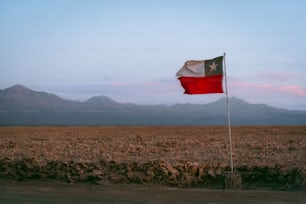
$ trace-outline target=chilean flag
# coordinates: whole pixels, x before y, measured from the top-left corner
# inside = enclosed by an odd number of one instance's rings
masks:
[[[182,68],[178,71],[176,75],[180,81],[182,86],[185,90],[185,94],[201,94],[220,93],[224,93],[222,85],[223,77],[223,56],[220,56],[213,59],[205,60],[192,60],[186,61]]]

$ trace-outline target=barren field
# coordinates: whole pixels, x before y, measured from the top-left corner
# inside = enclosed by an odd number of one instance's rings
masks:
[[[193,187],[222,186],[224,173],[230,169],[229,148],[227,127],[165,127],[161,126],[149,127],[135,127],[116,126],[112,127],[0,127],[0,178],[18,180],[47,180],[52,179],[70,182],[117,183],[144,183],[183,187]],[[306,126],[279,126],[275,127],[232,127],[233,154],[235,170],[241,173],[243,186],[258,185],[281,189],[305,189],[306,153]]]

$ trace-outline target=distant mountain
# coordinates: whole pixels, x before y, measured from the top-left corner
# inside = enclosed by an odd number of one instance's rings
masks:
[[[78,102],[63,99],[53,94],[35,91],[21,85],[16,85],[6,89],[0,90],[0,125],[98,125],[227,125],[227,119],[226,98],[207,104],[176,104],[171,106],[163,105],[141,105],[121,103],[115,101],[105,96],[94,96],[84,102]],[[233,97],[230,98],[231,121],[233,125],[306,125],[306,111],[290,111],[269,106],[265,104],[251,104],[243,100]]]
[[[119,108],[122,104],[119,103],[105,96],[94,96],[87,100],[84,104],[90,107],[101,108]]]
[[[16,85],[9,88],[0,91],[0,109],[5,110],[16,110],[27,111],[42,110],[40,109],[47,110],[53,110],[62,109],[64,110],[69,109],[75,105],[75,103],[71,101],[65,100],[53,94],[42,92],[37,92],[27,88],[21,85]]]

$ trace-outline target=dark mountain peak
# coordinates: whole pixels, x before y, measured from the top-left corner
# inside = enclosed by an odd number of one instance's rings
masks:
[[[248,105],[251,104],[246,101],[238,98],[234,96],[230,97],[229,98],[229,102],[230,104],[241,105]],[[214,102],[211,103],[219,103],[226,104],[226,97],[223,97],[218,100]]]
[[[198,108],[209,107],[209,109],[214,110],[214,109],[218,110],[226,108],[226,97],[223,97],[216,101],[215,101],[205,104],[194,104],[190,103],[178,104],[173,105],[172,107],[181,108],[193,108],[191,109]],[[244,100],[240,99],[236,97],[229,97],[229,101],[230,105],[237,106],[244,106],[251,105],[251,104]]]
[[[44,92],[38,92],[30,89],[22,85],[17,84],[1,91],[0,96],[0,106],[4,107],[9,110],[28,110],[51,109],[62,109],[66,108],[66,104],[72,105],[70,103],[63,99],[53,94],[48,93]]]
[[[29,94],[33,92],[34,92],[34,91],[22,85],[18,84],[17,84],[13,86],[3,90],[5,93],[10,94]]]
[[[7,89],[7,90],[11,89],[15,89],[15,90],[19,89],[30,90],[30,89],[20,84],[16,84],[8,88]]]
[[[236,106],[238,108],[249,107],[251,109],[257,109],[255,110],[262,109],[277,110],[281,110],[281,109],[271,106],[268,105],[264,103],[250,103],[242,99],[240,99],[236,97],[230,97],[229,102],[231,106]]]
[[[33,97],[33,100],[38,99],[37,97],[39,97],[39,99],[44,98],[49,99],[64,100],[59,97],[53,94],[45,92],[39,92],[28,88],[22,85],[18,84],[11,87],[7,88],[2,91],[6,97],[12,97],[16,98],[23,99],[23,97]]]
[[[102,96],[96,96],[92,97],[85,102],[86,104],[93,105],[110,105],[119,104],[119,103],[113,100],[106,96],[100,95]]]
[[[118,107],[122,105],[123,104],[118,103],[118,102],[113,100],[106,96],[93,96],[84,103],[85,104],[93,108],[103,108]]]

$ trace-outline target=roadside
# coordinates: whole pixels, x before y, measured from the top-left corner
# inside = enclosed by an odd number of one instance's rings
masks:
[[[171,188],[159,186],[135,185],[121,185],[107,184],[103,185],[81,184],[70,184],[58,182],[27,182],[5,181],[0,181],[0,204],[38,204],[42,203],[47,204],[51,204],[55,203],[66,204],[74,203],[76,204],[87,203],[91,204],[96,203],[145,203],[149,204],[158,203],[178,203],[182,204],[213,203],[219,204],[228,203],[250,203],[254,204],[265,203],[278,203],[282,204],[289,203],[306,203],[306,195],[305,191],[274,191],[252,190],[223,190],[201,189],[195,189],[189,188],[185,189]]]

